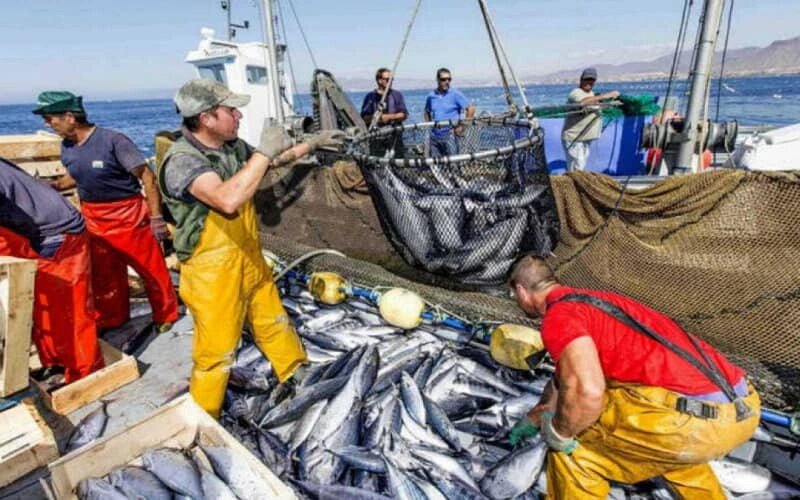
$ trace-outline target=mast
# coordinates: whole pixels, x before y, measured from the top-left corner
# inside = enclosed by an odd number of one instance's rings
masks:
[[[274,111],[276,121],[281,124],[284,120],[284,115],[280,87],[278,66],[277,59],[277,42],[275,32],[273,6],[273,0],[263,0],[263,6],[264,10],[266,27],[267,47],[270,69],[269,77],[272,95],[275,107]]]
[[[712,69],[715,48],[724,8],[725,0],[706,0],[700,27],[701,32],[695,52],[694,65],[692,72],[692,81],[682,140],[678,153],[674,173],[681,174],[690,172],[692,156],[696,151],[698,142],[702,139],[704,120],[701,122],[704,112]]]

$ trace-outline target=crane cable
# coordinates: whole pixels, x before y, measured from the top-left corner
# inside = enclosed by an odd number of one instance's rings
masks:
[[[484,21],[491,46],[503,86],[504,94],[510,111],[516,113],[517,107],[513,99],[503,65],[498,49],[498,43],[495,38],[494,27],[489,17],[488,9],[484,0],[478,0],[478,2]]]
[[[412,16],[406,28],[406,31],[399,50],[392,67],[389,81],[387,84],[386,91],[384,92],[372,118],[368,131],[372,131],[376,127],[388,96],[391,91],[393,81],[394,81],[395,72],[404,51],[412,28],[419,10],[422,0],[417,0]]]
[[[294,7],[292,0],[287,0],[288,3],[303,40],[313,65],[315,69],[319,68],[307,38],[304,30],[297,14]]]
[[[735,0],[730,0],[730,5],[728,15],[725,40],[720,63],[720,70],[718,80],[717,98],[715,114],[715,121],[719,121],[720,105],[725,65],[728,48],[729,37],[730,35],[732,23],[732,18]]]
[[[490,31],[489,35],[492,42],[493,50],[495,41],[496,41],[512,79],[519,92],[526,114],[530,114],[531,109],[523,87],[517,78],[495,26],[491,14],[485,4],[484,0],[479,0],[487,27]],[[504,84],[507,97],[511,93],[498,59],[498,64]],[[495,49],[495,57],[497,58],[497,52]]]
[[[676,42],[676,46],[670,70],[667,87],[664,99],[664,107],[666,107],[668,102],[677,73],[680,60],[682,54],[686,36],[689,17],[692,5],[693,5],[693,0],[685,0],[680,23],[678,35]]]
[[[278,17],[280,24],[283,40],[287,44],[286,55],[288,65],[292,84],[293,95],[292,106],[295,114],[299,114],[302,112],[302,108],[297,103],[300,101],[296,78],[290,50],[288,48],[288,38],[282,9],[280,0],[276,2],[278,9]],[[288,101],[285,96],[284,99]]]

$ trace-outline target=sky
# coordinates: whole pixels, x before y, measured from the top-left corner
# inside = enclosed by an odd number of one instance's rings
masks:
[[[226,16],[217,0],[2,0],[3,11],[0,26],[0,103],[31,103],[40,90],[68,89],[92,99],[167,97],[195,73],[184,60],[186,54],[197,46],[201,26],[215,28],[218,38],[224,38]],[[655,59],[673,50],[683,2],[679,0],[486,0],[515,71],[521,75],[536,75],[593,64]],[[417,0],[291,0],[319,66],[333,72],[339,78],[372,77],[376,68],[393,64]],[[491,79],[498,75],[476,0],[423,0],[396,75],[432,80],[436,67],[449,66],[455,78]],[[730,47],[764,46],[773,41],[800,36],[800,0],[741,0],[735,3]],[[279,0],[298,81],[304,89],[314,69],[289,8],[289,0]],[[232,22],[250,21],[251,29],[239,31],[239,41],[261,40],[263,30],[258,0],[232,0]],[[701,1],[695,1],[691,35],[696,27]]]

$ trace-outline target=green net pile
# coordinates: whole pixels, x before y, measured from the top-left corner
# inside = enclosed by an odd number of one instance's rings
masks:
[[[662,109],[656,103],[656,98],[650,94],[632,95],[627,95],[623,94],[616,99],[623,104],[620,106],[610,106],[603,109],[601,113],[604,126],[613,120],[628,116],[651,116],[657,114]],[[552,118],[565,117],[571,109],[569,106],[552,106],[533,108],[531,111],[534,117],[543,118]]]
[[[647,94],[635,95],[628,95],[622,94],[616,99],[623,104],[620,106],[608,107],[602,111],[604,125],[616,119],[628,116],[651,116],[657,114],[662,109],[656,103],[655,98],[651,95]]]

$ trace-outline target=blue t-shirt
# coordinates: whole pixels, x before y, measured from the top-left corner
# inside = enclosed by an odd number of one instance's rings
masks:
[[[428,94],[425,103],[425,110],[431,117],[433,121],[458,120],[462,111],[469,107],[469,103],[465,96],[459,91],[455,89],[450,89],[446,92],[442,93],[437,89]],[[447,137],[450,133],[451,127],[432,128],[431,135],[435,137]]]
[[[385,101],[386,110],[385,111],[386,114],[393,114],[402,112],[408,115],[408,111],[405,104],[402,94],[394,89],[390,89]],[[368,118],[375,113],[378,105],[383,95],[374,90],[364,97],[361,110],[361,117],[367,115]],[[394,123],[380,123],[380,126],[390,125]],[[402,122],[398,120],[394,122],[396,123]]]
[[[138,178],[130,172],[134,168],[146,164],[145,158],[130,139],[121,133],[97,126],[84,144],[78,145],[66,139],[62,142],[61,160],[77,184],[79,196],[82,201],[113,201],[127,198],[140,193],[141,187]]]
[[[43,182],[35,179],[11,162],[0,157],[0,225],[20,235],[29,239],[34,250],[41,253],[42,247],[45,243],[57,239],[66,233],[77,234],[84,230],[85,224],[82,216],[60,193]]]

